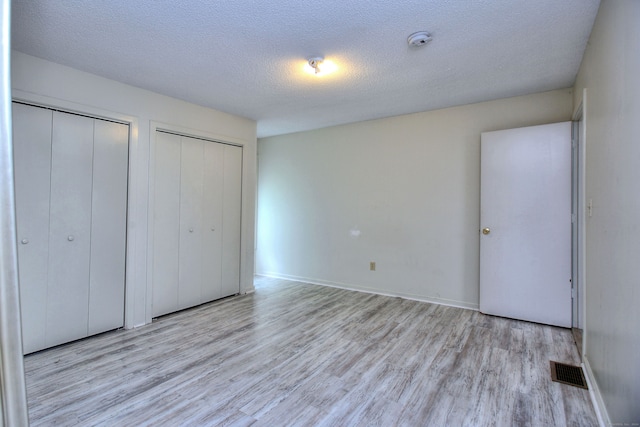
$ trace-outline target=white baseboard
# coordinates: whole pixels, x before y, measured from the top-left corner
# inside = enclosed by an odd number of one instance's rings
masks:
[[[395,297],[447,306],[473,310],[477,311],[479,308],[478,304],[469,303],[465,302],[440,298],[429,297],[404,293],[382,291],[358,285],[334,282],[317,279],[274,273],[260,273],[256,275],[271,278],[302,282],[309,284],[325,286],[348,290],[356,291],[385,296]]]
[[[599,389],[588,360],[587,356],[585,354],[582,365],[589,389],[589,393],[598,419],[599,425],[602,427],[607,427],[611,426],[611,422]]]

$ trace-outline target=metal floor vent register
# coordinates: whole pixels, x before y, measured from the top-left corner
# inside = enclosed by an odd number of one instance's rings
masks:
[[[550,361],[551,373],[552,381],[558,382],[586,389],[588,389],[588,387],[581,367],[564,364],[558,362]]]

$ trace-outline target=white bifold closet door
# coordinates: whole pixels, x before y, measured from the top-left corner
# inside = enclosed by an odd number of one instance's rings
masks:
[[[19,249],[18,255],[23,329],[23,351],[28,353],[123,326],[128,152],[128,125],[14,103],[13,108],[13,121],[16,203]]]
[[[92,335],[124,326],[125,282],[128,176],[128,139],[129,129],[127,125],[100,120],[94,120],[94,146],[91,233],[89,311],[88,334]]]
[[[24,353],[28,353],[46,347],[47,290],[49,257],[49,231],[52,115],[52,111],[13,103],[13,137],[15,188],[20,292],[23,344]]]
[[[224,226],[222,236],[222,280],[221,287],[223,296],[231,295],[239,292],[240,272],[240,255],[241,247],[240,243],[241,229],[241,201],[242,151],[240,147],[226,145],[224,149],[224,167],[223,208],[222,217],[224,221]]]
[[[158,131],[156,135],[155,153],[153,207],[153,303],[152,316],[158,316],[238,293],[239,289],[242,148],[230,145]]]
[[[61,113],[53,112],[50,210],[49,249],[49,264],[47,298],[47,334],[46,345],[50,346],[82,337],[87,336],[88,318],[90,252],[91,246],[91,211],[93,140],[93,121],[84,117]]]

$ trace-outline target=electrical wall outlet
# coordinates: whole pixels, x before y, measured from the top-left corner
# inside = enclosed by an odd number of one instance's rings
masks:
[[[376,262],[372,262],[374,261],[370,262],[370,271],[375,271],[376,269]]]

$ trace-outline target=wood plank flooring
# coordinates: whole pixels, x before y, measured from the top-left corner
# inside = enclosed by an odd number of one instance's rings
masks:
[[[588,426],[598,425],[587,390],[550,381],[549,360],[578,365],[579,359],[570,330],[482,315],[474,311],[280,280],[256,278],[256,293],[215,302],[155,320],[152,324],[134,330],[115,331],[24,357],[31,425],[134,426]]]

